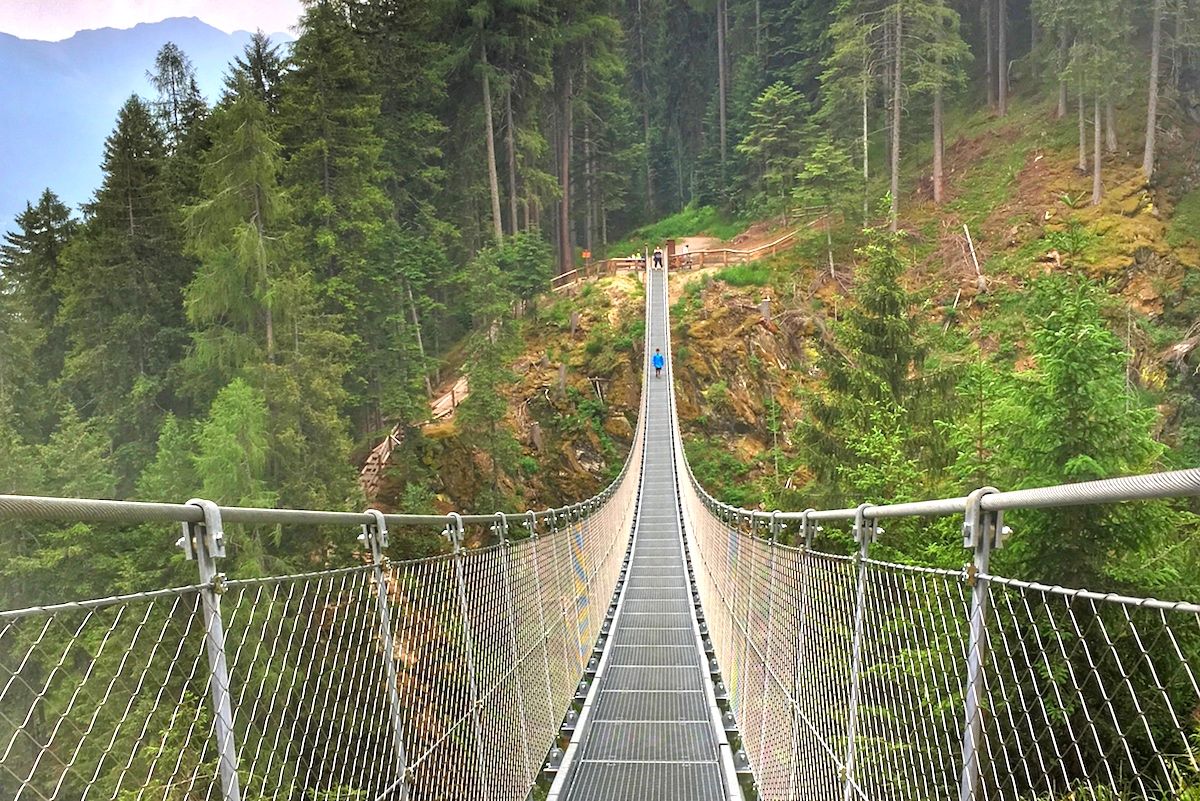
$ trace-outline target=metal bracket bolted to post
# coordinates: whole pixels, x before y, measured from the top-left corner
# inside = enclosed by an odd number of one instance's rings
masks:
[[[811,519],[811,515],[817,510],[811,507],[804,510],[801,520],[801,530],[802,540],[801,547],[806,551],[811,549],[816,534],[823,530],[821,526]]]
[[[383,550],[389,545],[389,535],[385,518],[381,510],[369,509],[364,512],[372,517],[372,522],[363,525],[359,540],[362,545],[370,549],[377,592],[377,611],[379,619],[379,633],[385,671],[394,757],[396,761],[397,782],[391,786],[398,789],[400,801],[408,799],[408,769],[404,744],[402,707],[398,690],[398,670],[396,662],[396,646],[391,622],[389,589],[385,569],[388,562]]]
[[[1001,547],[1007,529],[1003,526],[1002,511],[984,511],[982,504],[985,497],[998,491],[990,486],[973,491],[968,497],[962,530],[964,548],[973,549],[973,561],[965,570],[966,580],[972,590],[967,658],[967,676],[965,690],[962,770],[959,797],[960,801],[973,801],[982,797],[981,774],[981,758],[984,751],[984,705],[985,683],[984,668],[988,651],[986,624],[990,594],[988,580],[978,577],[988,572],[991,550]]]
[[[213,501],[192,498],[188,504],[199,508],[204,516],[200,522],[183,522],[180,544],[189,560],[197,561],[200,579],[206,649],[210,669],[209,688],[213,708],[218,770],[224,801],[242,801],[237,770],[237,751],[231,702],[230,681],[225,649],[225,637],[219,599],[224,591],[224,574],[218,572],[215,560],[226,556],[224,535],[220,509]]]

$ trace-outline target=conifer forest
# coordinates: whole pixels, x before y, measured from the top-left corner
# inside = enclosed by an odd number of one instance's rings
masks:
[[[944,494],[988,483],[1011,488],[1194,465],[1200,455],[1200,3],[1196,0],[309,0],[290,47],[259,36],[229,65],[220,97],[201,97],[187,53],[166,41],[148,69],[155,92],[129,98],[116,114],[103,154],[103,180],[83,208],[68,208],[50,187],[5,225],[0,267],[0,492],[149,500],[206,497],[227,505],[359,509],[368,504],[356,477],[369,450],[393,429],[400,433],[385,506],[408,511],[545,507],[603,485],[622,462],[636,416],[636,392],[593,394],[587,379],[630,384],[641,337],[636,285],[547,295],[550,279],[593,260],[704,232],[728,238],[750,224],[804,230],[797,247],[759,265],[672,279],[683,422],[698,476],[724,498],[769,509]],[[1058,580],[1200,590],[1195,523],[1151,504],[1070,522],[1084,533],[1065,553],[1030,532],[1059,523],[1040,517],[1002,558],[1071,568]],[[145,584],[144,575],[180,569],[135,532],[31,525],[5,528],[0,564],[5,606]],[[318,565],[328,552],[320,537],[279,539],[265,529],[236,555],[249,564]],[[767,334],[703,323],[742,299],[754,305],[764,293],[774,298],[778,341],[729,360],[742,343]],[[557,396],[527,389],[513,366],[563,363],[575,336],[581,344]],[[429,424],[431,400],[461,373],[471,381],[449,436]],[[891,541],[899,557],[957,560],[962,554],[915,531]],[[552,472],[541,466],[548,451],[585,442],[597,455]],[[531,446],[516,408],[531,409],[556,449]],[[1021,180],[1042,168],[1058,176],[1033,192]],[[944,270],[976,260],[965,285]]]

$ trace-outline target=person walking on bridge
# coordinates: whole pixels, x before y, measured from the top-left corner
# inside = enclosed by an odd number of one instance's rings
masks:
[[[653,253],[653,265],[654,269],[662,269],[663,265],[663,253],[660,247],[657,245]]]
[[[662,370],[665,365],[665,359],[660,349],[657,348],[652,358],[652,364],[655,370],[655,374],[656,378],[661,377]]]

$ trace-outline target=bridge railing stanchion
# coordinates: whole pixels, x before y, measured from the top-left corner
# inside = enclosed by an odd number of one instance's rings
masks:
[[[457,590],[459,600],[469,685],[470,715],[472,722],[478,777],[478,788],[482,793],[482,798],[490,801],[491,796],[489,780],[484,762],[484,740],[481,726],[477,662],[474,651],[474,635],[472,630],[470,608],[466,593],[466,581],[464,561],[466,557],[463,545],[464,531],[462,518],[459,513],[450,512],[444,534],[452,543]]]
[[[521,664],[522,658],[520,642],[517,632],[517,615],[512,586],[512,541],[509,536],[509,529],[506,515],[502,511],[494,514],[493,532],[501,540],[501,574],[506,606],[505,611],[513,657],[513,672],[517,703],[519,711],[523,759],[524,777],[529,783],[533,783],[537,770],[532,764],[528,722],[529,712],[525,702],[522,683]]]
[[[409,776],[404,743],[402,707],[399,695],[395,640],[393,631],[387,570],[389,562],[384,552],[389,540],[387,525],[383,513],[374,509],[369,509],[365,512],[372,517],[372,522],[363,526],[359,541],[370,549],[375,583],[380,642],[382,650],[389,707],[389,721],[397,772],[395,788],[401,801],[408,798]]]
[[[803,725],[800,714],[801,673],[806,668],[807,652],[807,632],[811,610],[811,556],[810,552],[815,535],[822,529],[810,516],[817,510],[811,507],[803,511],[801,518],[798,562],[800,579],[799,594],[797,606],[797,621],[795,663],[792,669],[792,684],[791,713],[794,739],[792,748],[789,787],[789,797],[796,797],[799,778],[799,754]]]
[[[223,801],[241,801],[237,758],[238,751],[234,730],[230,682],[225,643],[225,635],[220,602],[225,586],[225,575],[218,570],[216,560],[226,556],[224,534],[220,509],[213,501],[193,499],[187,503],[202,509],[202,521],[182,523],[182,537],[179,543],[188,559],[197,561],[200,582],[205,642],[209,671],[209,692],[213,709],[213,731],[216,742],[217,765]]]
[[[854,537],[858,545],[855,561],[857,575],[855,609],[850,678],[850,694],[847,713],[846,750],[842,769],[843,801],[849,801],[854,795],[858,716],[860,703],[863,641],[867,602],[868,582],[868,564],[870,545],[880,530],[876,520],[866,518],[865,511],[869,505],[864,503],[859,506],[855,514]]]
[[[555,708],[554,693],[549,657],[549,632],[546,625],[544,605],[544,590],[541,579],[541,556],[538,549],[540,537],[536,528],[536,514],[531,510],[526,512],[524,524],[528,529],[534,556],[534,578],[538,601],[537,609],[541,647],[545,677],[545,686],[547,701],[547,709],[552,712]]]
[[[1006,530],[1003,525],[1002,512],[983,510],[982,505],[983,498],[998,491],[990,486],[975,491],[968,497],[962,530],[964,547],[973,550],[973,561],[965,569],[966,581],[971,588],[971,598],[964,705],[963,749],[959,801],[974,801],[983,797],[981,785],[982,763],[984,751],[984,701],[986,686],[984,669],[988,654],[987,621],[990,597],[989,581],[979,574],[988,575],[991,550],[1001,547]]]
[[[766,690],[770,683],[773,636],[774,615],[773,610],[776,603],[776,569],[778,541],[786,525],[779,518],[780,510],[774,510],[769,518],[768,565],[769,586],[767,593],[767,609],[763,682],[764,689],[762,701],[764,705],[764,713],[760,716],[759,737],[757,751],[761,756],[766,738],[767,720],[765,709],[767,702],[767,694]]]

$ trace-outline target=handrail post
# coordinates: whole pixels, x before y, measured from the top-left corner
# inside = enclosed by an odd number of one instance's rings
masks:
[[[988,650],[986,623],[990,596],[989,581],[978,574],[987,574],[992,550],[1001,547],[1005,531],[1001,512],[986,511],[981,507],[984,496],[997,492],[996,488],[986,487],[973,491],[968,498],[962,530],[964,548],[973,549],[973,562],[965,568],[965,578],[971,589],[971,601],[967,658],[967,675],[965,689],[962,770],[959,795],[960,801],[973,801],[981,797],[981,761],[984,749],[984,706],[985,682],[984,667]]]
[[[857,568],[856,606],[852,648],[851,675],[851,692],[848,706],[846,756],[842,767],[843,801],[850,801],[853,795],[856,754],[856,739],[860,689],[860,680],[863,645],[862,640],[866,612],[867,578],[869,551],[872,540],[880,531],[876,520],[866,518],[865,511],[869,505],[864,503],[857,508],[854,526],[854,536],[859,547],[855,560]]]
[[[476,765],[482,797],[490,801],[491,797],[490,786],[483,762],[484,744],[479,716],[480,706],[473,635],[470,617],[470,609],[466,595],[466,584],[464,563],[465,553],[463,546],[464,530],[461,514],[451,511],[444,533],[453,545],[455,572],[463,626],[465,655],[468,670],[472,725],[476,752]]]
[[[210,672],[209,689],[213,708],[218,770],[224,801],[242,801],[238,773],[238,752],[234,728],[224,631],[220,602],[224,589],[225,575],[217,570],[216,559],[226,557],[224,534],[220,508],[212,501],[192,498],[187,504],[199,507],[203,515],[202,521],[182,523],[182,537],[178,544],[182,547],[188,560],[197,561],[200,583],[206,649]]]
[[[766,687],[769,683],[770,677],[772,645],[774,641],[773,632],[773,611],[776,588],[776,559],[778,540],[785,527],[784,523],[779,519],[780,510],[776,510],[771,513],[769,520],[769,549],[768,572],[770,583],[767,595],[767,614],[765,638],[766,642],[764,660],[764,690],[762,702],[766,703]],[[760,719],[760,724],[758,748],[761,752],[765,739],[766,727],[766,714],[761,714]]]
[[[528,715],[520,678],[521,652],[516,630],[517,624],[517,612],[511,584],[512,558],[511,552],[512,541],[508,535],[509,529],[507,518],[503,512],[496,512],[494,516],[493,531],[500,539],[502,559],[501,572],[506,604],[506,613],[513,656],[514,684],[517,696],[517,704],[520,711],[520,726],[525,769],[530,772],[526,773],[526,779],[532,784],[536,774],[531,764],[531,752],[527,722]]]
[[[390,544],[387,525],[382,511],[369,509],[365,512],[372,517],[372,522],[363,525],[359,540],[371,553],[374,579],[376,583],[380,644],[383,651],[394,756],[396,760],[399,800],[404,801],[408,796],[408,770],[403,735],[403,722],[402,707],[398,690],[398,671],[396,661],[396,644],[392,628],[389,587],[385,570],[390,564],[383,550]]]
[[[796,636],[795,664],[792,673],[792,722],[794,739],[792,748],[789,784],[789,797],[796,797],[799,775],[799,766],[797,758],[801,724],[798,711],[800,700],[800,676],[807,658],[807,639],[811,569],[809,552],[814,535],[820,528],[809,516],[817,510],[810,507],[803,512],[801,517],[800,568],[800,594],[798,606],[798,629]]]
[[[538,606],[537,611],[546,683],[547,709],[551,711],[555,708],[551,672],[548,653],[549,649],[549,632],[547,628],[544,609],[543,588],[541,580],[541,558],[538,552],[538,548],[540,537],[536,528],[537,517],[533,510],[528,510],[525,514],[524,524],[528,531],[534,555],[534,577],[536,590],[538,598]]]

